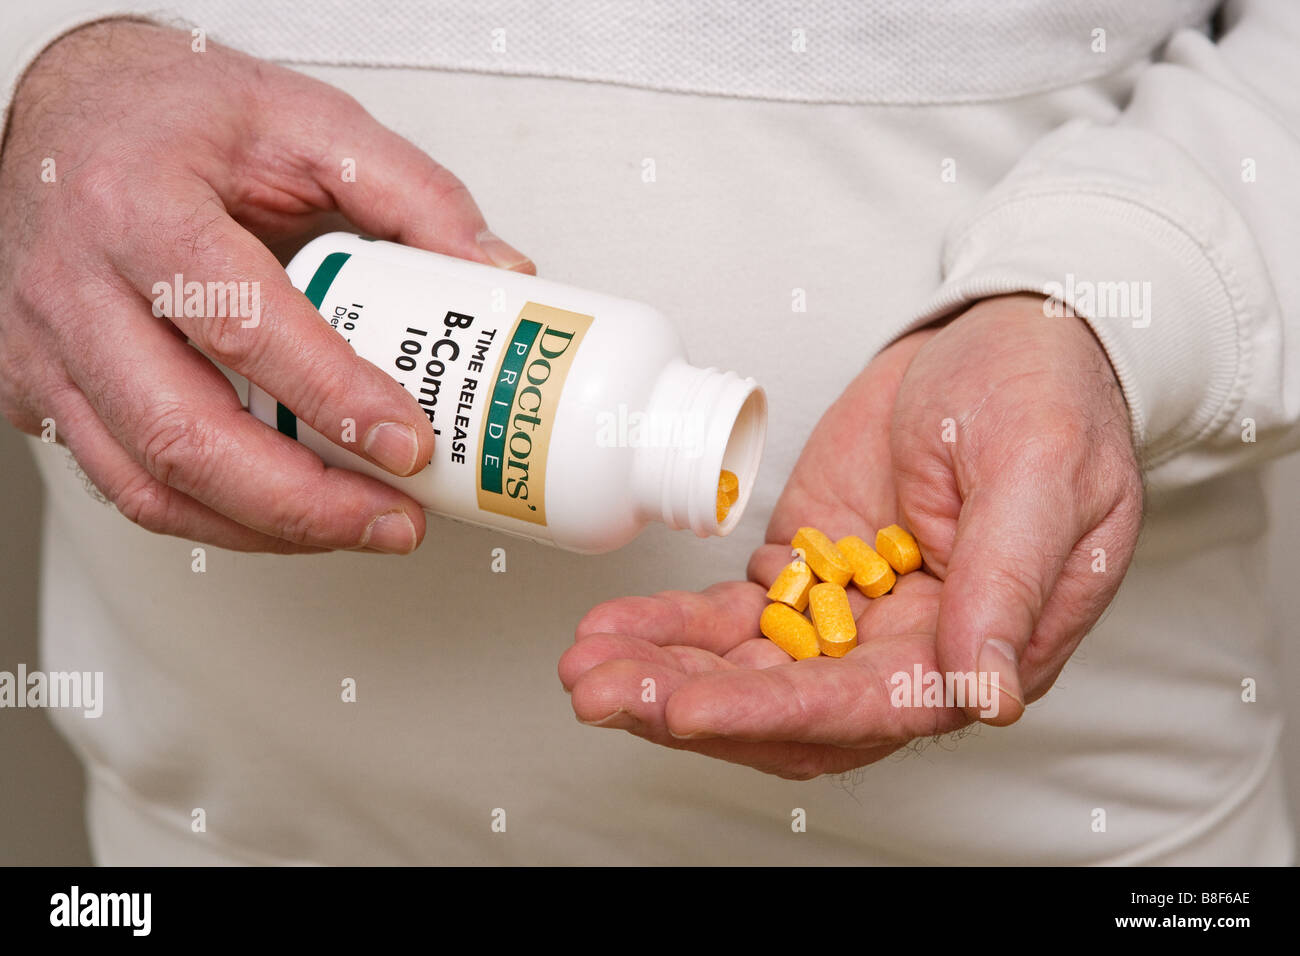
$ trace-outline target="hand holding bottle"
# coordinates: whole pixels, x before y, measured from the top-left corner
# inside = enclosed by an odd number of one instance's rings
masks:
[[[50,433],[70,448],[82,469],[125,516],[150,530],[239,550],[290,552],[356,548],[403,553],[413,550],[426,529],[423,511],[409,496],[350,470],[324,467],[317,455],[252,419],[212,359],[265,387],[301,418],[342,439],[338,422],[355,421],[355,450],[391,474],[411,475],[431,459],[435,436],[415,400],[386,373],[359,358],[289,282],[267,244],[293,243],[344,217],[369,234],[519,271],[533,271],[529,260],[492,235],[464,185],[413,145],[380,125],[355,100],[327,84],[212,44],[196,50],[188,33],[126,19],[95,24],[66,35],[38,57],[16,93],[0,166],[0,406],[12,424],[30,434]],[[209,297],[190,298],[190,284],[236,288],[256,314],[208,308]],[[160,293],[174,286],[183,292],[160,305]]]

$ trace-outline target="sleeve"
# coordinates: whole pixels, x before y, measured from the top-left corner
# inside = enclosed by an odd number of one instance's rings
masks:
[[[1137,80],[1131,99],[1112,124],[1072,121],[1040,139],[999,184],[954,225],[945,239],[942,286],[908,328],[917,328],[983,297],[1014,292],[1037,292],[1053,297],[1047,308],[1068,315],[1065,306],[1087,321],[1108,355],[1129,406],[1133,435],[1150,485],[1166,487],[1187,485],[1300,447],[1300,4],[1292,0],[1229,0],[1221,10],[1217,41],[1196,30],[1180,30]]]
[[[141,19],[151,18],[139,8],[104,0],[38,0],[8,5],[3,14],[5,22],[0,30],[0,67],[3,84],[0,88],[0,131],[7,131],[10,106],[17,88],[30,65],[46,47],[69,32],[101,20],[122,17]]]

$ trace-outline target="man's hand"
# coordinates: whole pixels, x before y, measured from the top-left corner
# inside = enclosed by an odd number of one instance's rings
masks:
[[[214,45],[195,53],[189,34],[131,21],[112,21],[78,30],[51,46],[30,69],[16,96],[0,162],[0,405],[13,425],[35,435],[49,418],[86,473],[124,515],[148,529],[234,549],[291,552],[341,548],[409,553],[424,534],[424,513],[411,498],[368,477],[324,466],[313,453],[245,413],[233,388],[205,354],[265,388],[312,427],[396,475],[411,475],[432,459],[433,431],[413,398],[388,375],[359,357],[289,282],[268,246],[319,233],[341,214],[369,235],[531,273],[531,262],[491,234],[464,185],[413,145],[380,125],[354,100],[328,85]],[[261,314],[255,325],[244,315],[155,317],[153,287],[178,275],[186,282],[259,283]],[[356,443],[344,444],[344,419],[353,419]]]
[[[799,779],[869,764],[918,736],[948,732],[981,717],[980,707],[894,707],[891,678],[896,672],[983,672],[987,690],[997,695],[985,722],[1004,725],[1019,718],[1025,703],[1042,695],[1117,591],[1134,550],[1141,520],[1142,490],[1124,402],[1104,353],[1082,320],[1046,318],[1040,297],[1012,296],[980,302],[941,329],[910,334],[877,356],[827,412],[810,438],[773,514],[765,545],[750,559],[749,580],[718,584],[701,593],[674,592],[608,602],[592,610],[579,625],[576,643],[559,662],[578,719]],[[789,542],[799,525],[816,525],[834,538],[855,533],[872,542],[876,529],[899,520],[918,536],[926,570],[901,577],[892,594],[871,602],[849,588],[858,618],[859,646],[842,660],[819,658],[797,662],[757,633],[766,588],[789,558]],[[654,701],[643,693],[646,678],[654,679]]]

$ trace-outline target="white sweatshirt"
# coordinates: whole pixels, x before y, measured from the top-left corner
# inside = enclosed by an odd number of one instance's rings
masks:
[[[1300,5],[1280,0],[1225,3],[1211,40],[1208,2],[792,3],[327,3],[226,0],[137,10],[202,26],[211,38],[299,68],[341,86],[468,181],[498,233],[533,255],[548,276],[652,303],[678,320],[695,361],[752,373],[770,391],[769,449],[747,520],[731,538],[705,542],[657,528],[605,559],[582,558],[436,519],[415,556],[258,557],[209,549],[206,574],[192,573],[189,542],[146,534],[88,495],[58,448],[31,442],[47,483],[42,632],[45,669],[105,671],[105,713],[97,720],[55,715],[88,764],[92,841],[101,862],[614,862],[1288,863],[1294,852],[1279,775],[1278,644],[1256,571],[1265,519],[1256,466],[1300,445],[1300,280],[1293,265],[1300,208]],[[987,294],[1049,288],[1071,301],[1099,335],[1122,382],[1148,472],[1149,514],[1138,555],[1118,598],[1047,695],[1015,727],[929,741],[854,774],[799,784],[576,724],[553,670],[582,612],[601,599],[739,577],[812,423],[872,354],[900,332]],[[53,1],[4,16],[3,51],[12,82],[43,45],[72,25],[119,8]],[[490,551],[507,548],[508,573],[491,573]],[[790,832],[793,808],[807,810],[808,833]],[[357,680],[357,702],[339,700],[344,677]],[[794,288],[806,292],[808,313],[790,312]],[[1243,702],[1244,679],[1258,682],[1258,701]],[[641,179],[642,159],[655,159],[655,182]],[[495,810],[507,812],[507,832],[492,831]]]

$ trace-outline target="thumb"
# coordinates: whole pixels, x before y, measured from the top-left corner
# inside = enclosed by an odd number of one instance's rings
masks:
[[[338,209],[354,224],[376,237],[506,269],[535,274],[536,268],[529,258],[493,234],[465,184],[418,147],[377,121],[355,101],[344,97],[335,121],[338,130],[332,147],[313,168],[313,179],[331,196]],[[348,177],[340,174],[346,158],[355,160]]]
[[[973,485],[964,495],[947,573],[941,593],[937,633],[937,658],[942,672],[958,674],[976,672],[980,699],[965,704],[968,716],[1000,727],[1017,721],[1026,705],[1019,667],[1049,597],[1079,536],[1074,526],[1069,493],[1063,494],[1044,479],[1049,467],[1024,467],[1023,461],[1016,468],[1000,467],[991,480]]]

